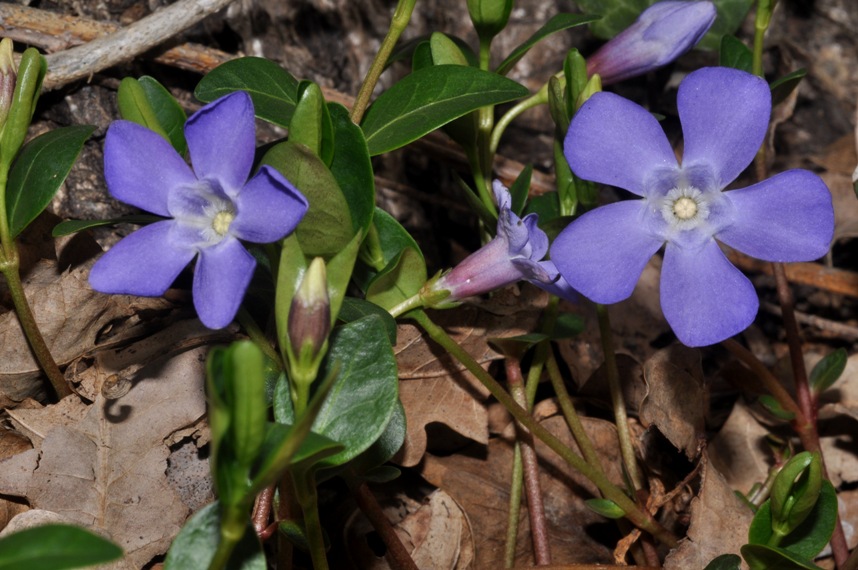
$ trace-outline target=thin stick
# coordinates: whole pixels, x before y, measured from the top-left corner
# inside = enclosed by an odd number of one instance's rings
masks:
[[[47,56],[48,69],[52,72],[45,78],[44,89],[51,89],[78,80],[88,78],[100,71],[131,59],[173,37],[230,4],[233,0],[180,0],[174,4],[164,7],[134,23],[111,34],[94,40],[86,44]]]
[[[357,482],[357,480],[349,480],[349,487],[358,506],[370,522],[375,530],[379,535],[387,548],[385,556],[391,567],[395,570],[418,570],[414,561],[405,548],[388,519],[382,510],[375,497],[365,482]]]

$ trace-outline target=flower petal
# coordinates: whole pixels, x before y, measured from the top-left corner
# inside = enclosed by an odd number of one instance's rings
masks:
[[[554,263],[549,260],[538,262],[547,277],[545,280],[539,279],[529,279],[529,282],[546,291],[556,296],[571,302],[578,302],[578,296],[576,292],[566,280],[559,274]]]
[[[646,194],[647,182],[656,171],[667,169],[676,169],[678,165],[673,151],[661,127],[653,116],[640,106],[624,98],[611,93],[600,92],[593,95],[574,116],[564,142],[564,153],[574,173],[581,178],[619,187],[642,196]]]
[[[204,325],[212,329],[224,328],[234,319],[252,277],[256,262],[238,240],[226,236],[218,245],[201,250],[193,282],[193,292],[194,304],[200,319]]]
[[[830,246],[834,229],[834,217],[831,195],[825,184],[817,175],[805,170],[792,170],[777,175],[762,182],[743,189],[723,193],[734,204],[733,224],[715,235],[718,239],[731,247],[754,257],[769,261],[784,262],[809,261],[825,256]]]
[[[161,296],[196,254],[196,250],[188,244],[177,238],[175,221],[168,220],[143,227],[121,240],[100,258],[96,262],[90,271],[89,282],[93,289],[102,293],[125,294],[144,296]]]
[[[586,213],[562,230],[551,246],[551,259],[570,286],[597,303],[612,303],[620,301],[630,296],[647,262],[663,243],[661,239],[653,236],[646,228],[643,218],[646,206],[639,199],[606,205]]]
[[[248,94],[242,91],[237,91],[206,105],[189,118],[185,125],[185,134],[194,171],[198,178],[215,180],[219,182],[228,196],[233,197],[239,192],[249,176],[253,162],[255,150],[255,125],[253,104]]]
[[[308,208],[308,200],[292,184],[275,169],[267,165],[260,168],[259,172],[251,179],[235,199],[237,214],[230,227],[230,232],[238,238],[257,243],[270,243],[283,238],[294,230],[305,214]]]
[[[677,97],[678,110],[684,137],[683,168],[705,163],[714,171],[716,180],[721,190],[736,178],[752,161],[761,145],[768,127],[771,109],[771,98],[769,86],[763,79],[745,72],[725,67],[702,68],[689,74],[680,85]]]
[[[758,298],[753,286],[747,278],[728,261],[714,239],[696,251],[685,250],[672,244],[667,244],[662,269],[660,299],[665,317],[681,342],[692,347],[714,344],[741,332],[753,322],[758,308]]]
[[[182,185],[195,183],[196,179],[193,172],[169,142],[153,131],[130,121],[120,120],[112,123],[106,134],[104,149],[104,172],[109,192],[114,198],[136,207],[161,216],[169,216],[167,205],[167,197],[171,189]]]

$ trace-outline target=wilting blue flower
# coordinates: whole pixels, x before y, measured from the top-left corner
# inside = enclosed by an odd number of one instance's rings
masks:
[[[660,125],[647,110],[617,95],[601,92],[592,96],[573,117],[563,148],[572,170],[581,178],[620,187],[644,198],[610,204],[586,213],[563,230],[552,245],[551,256],[563,276],[577,290],[598,303],[614,303],[630,296],[649,258],[666,242],[661,279],[661,305],[667,320],[683,344],[694,346],[713,344],[744,330],[754,320],[759,302],[751,282],[727,260],[714,238],[736,250],[771,262],[809,261],[825,255],[833,235],[833,211],[830,193],[820,178],[807,170],[791,170],[743,189],[722,192],[752,161],[766,134],[771,108],[770,90],[764,79],[729,68],[703,68],[688,75],[680,85],[677,104],[684,137],[683,159],[679,163]]]
[[[562,298],[574,301],[575,293],[560,275],[551,260],[541,261],[548,250],[548,237],[537,225],[538,214],[529,214],[522,219],[511,211],[511,198],[509,190],[498,180],[492,184],[499,211],[496,236],[487,244],[466,258],[450,271],[438,279],[432,287],[433,291],[447,290],[451,294],[441,302],[441,306],[485,293],[521,280],[526,280],[543,289]]]
[[[708,1],[668,1],[657,2],[642,12],[636,21],[629,27],[610,40],[588,59],[588,73],[600,75],[603,84],[609,84],[646,73],[671,62],[694,47],[707,32],[716,18],[716,10],[714,4]]]
[[[236,92],[206,105],[188,119],[185,130],[193,170],[166,140],[151,130],[129,121],[115,121],[108,130],[104,148],[105,176],[110,194],[119,200],[168,219],[144,227],[124,238],[99,259],[90,271],[89,282],[99,292],[151,296],[162,295],[187,264],[199,254],[193,282],[193,299],[199,317],[207,327],[216,329],[227,326],[235,316],[257,264],[238,239],[259,243],[275,242],[293,231],[309,207],[306,198],[275,169],[265,165],[249,180],[255,153],[255,125],[252,101],[245,92]]]

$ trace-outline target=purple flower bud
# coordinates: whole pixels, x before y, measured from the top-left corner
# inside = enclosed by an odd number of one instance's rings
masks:
[[[292,301],[288,319],[288,330],[290,343],[294,356],[300,359],[305,356],[308,361],[316,360],[326,344],[331,327],[331,316],[329,295],[327,289],[326,269],[323,258],[316,257],[310,264]]]
[[[11,39],[7,38],[3,38],[0,42],[0,130],[2,130],[11,107],[17,76],[17,71],[13,57],[13,43]]]
[[[588,74],[600,74],[603,84],[609,84],[646,73],[671,62],[691,49],[707,32],[716,18],[716,10],[714,4],[708,1],[679,1],[667,0],[655,4],[643,12],[634,23],[605,44],[588,59]]]

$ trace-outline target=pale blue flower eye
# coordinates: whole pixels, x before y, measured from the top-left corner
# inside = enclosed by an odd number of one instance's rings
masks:
[[[598,303],[614,303],[630,296],[649,258],[665,245],[661,282],[661,305],[668,323],[683,343],[692,346],[711,345],[744,330],[754,319],[759,304],[755,291],[749,280],[727,260],[716,241],[769,262],[808,261],[825,255],[833,235],[833,212],[830,193],[819,176],[804,170],[791,170],[741,190],[723,191],[752,161],[766,133],[771,109],[770,89],[763,79],[729,68],[705,68],[689,74],[679,87],[678,108],[685,140],[682,164],[678,162],[663,130],[650,113],[634,103],[611,93],[596,93],[573,118],[563,148],[572,170],[582,178],[623,188],[643,198],[603,206],[581,216],[561,232],[551,247],[551,259],[571,286]]]
[[[144,227],[123,239],[96,262],[90,273],[90,285],[100,292],[152,296],[162,295],[188,263],[198,256],[193,285],[194,303],[202,323],[211,328],[223,328],[234,319],[257,263],[238,240],[260,243],[277,241],[292,232],[307,211],[308,203],[305,197],[275,169],[265,165],[249,180],[255,149],[254,109],[250,98],[245,92],[236,92],[208,104],[187,120],[185,132],[193,169],[188,165],[166,140],[152,131],[129,121],[117,121],[109,128],[105,143],[105,176],[110,193],[117,199],[169,219]]]

